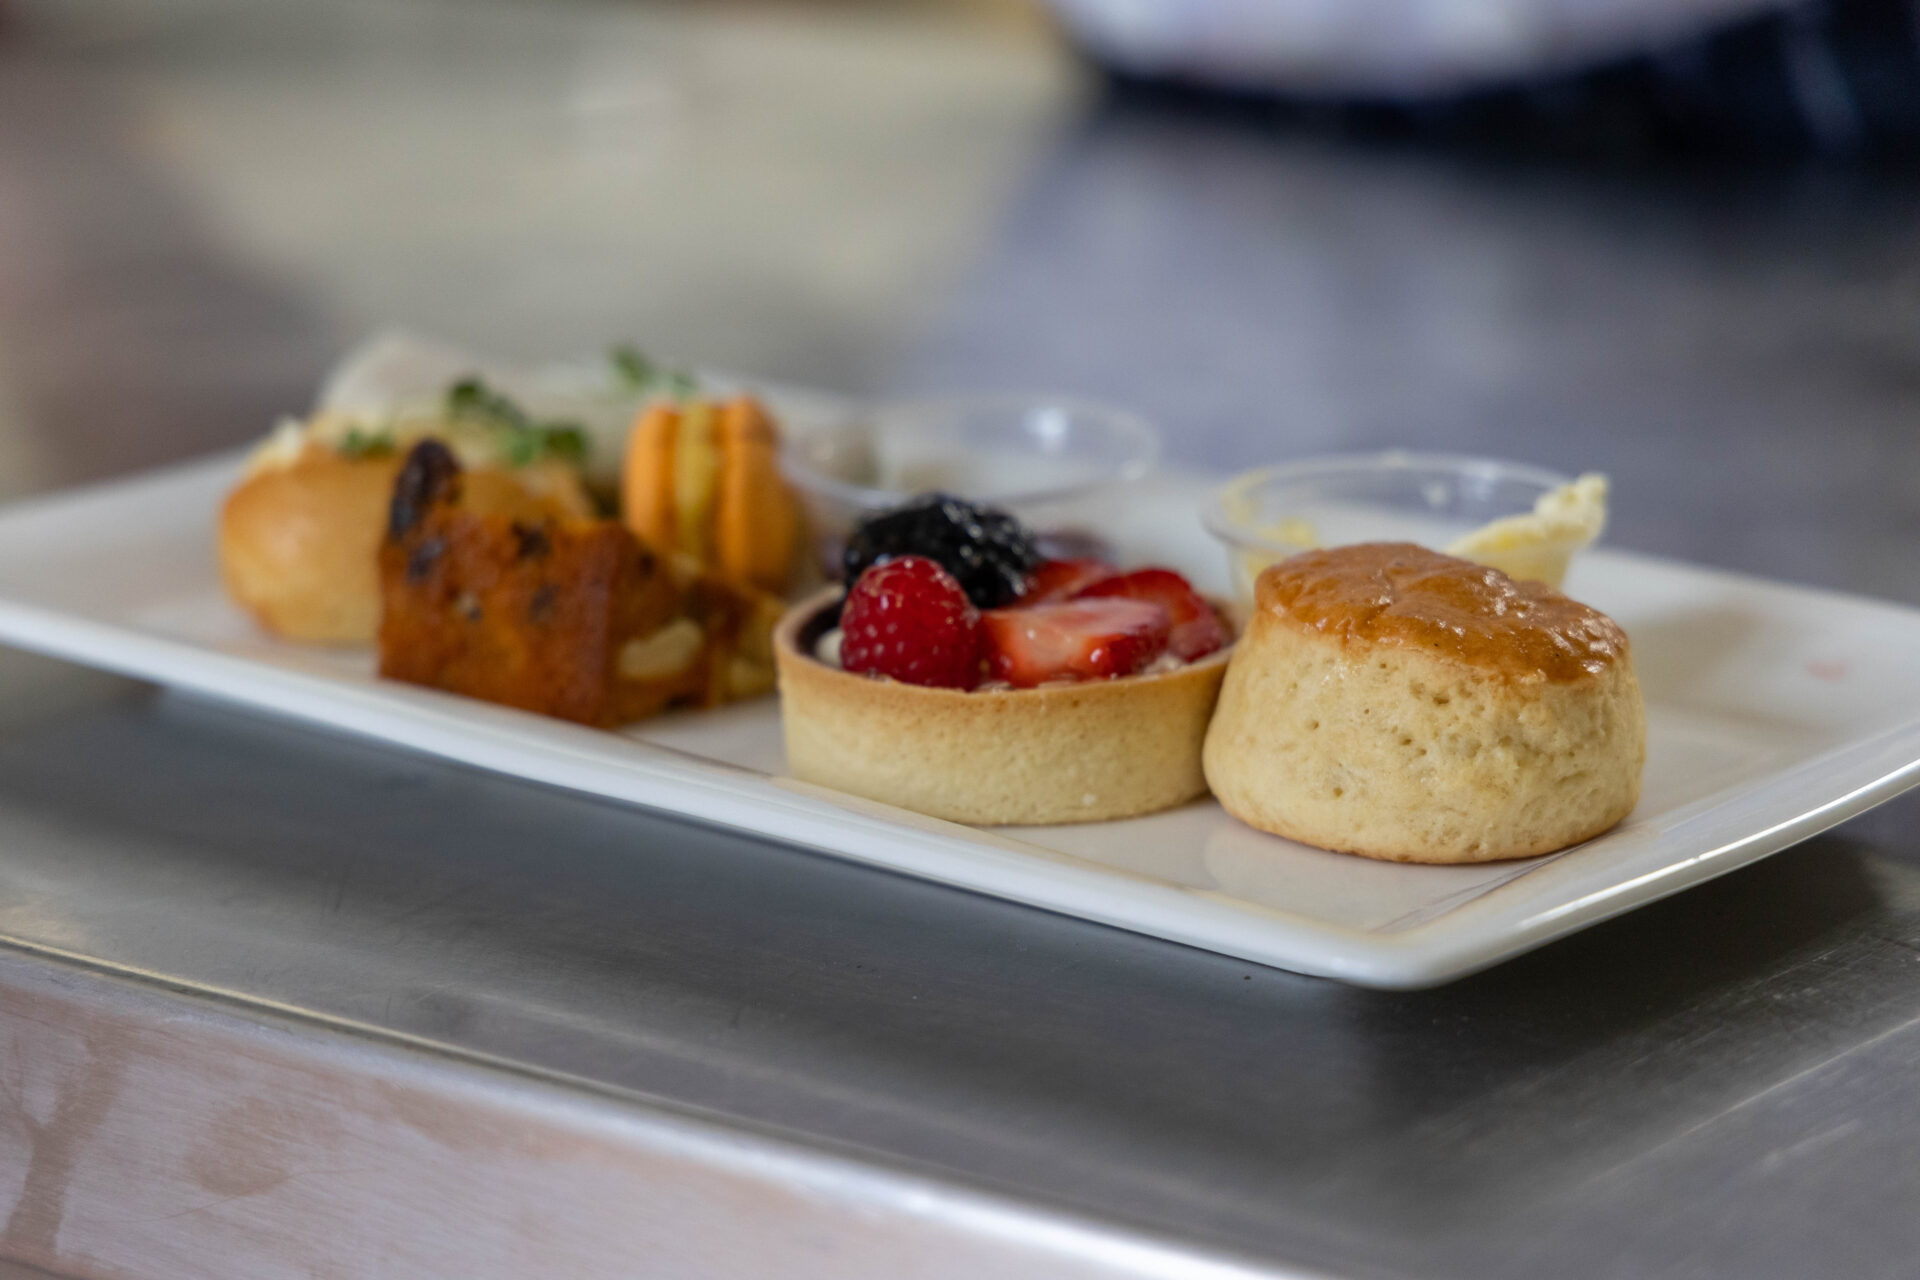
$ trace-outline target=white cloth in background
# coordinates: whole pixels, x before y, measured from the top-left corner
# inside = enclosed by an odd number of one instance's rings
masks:
[[[1049,0],[1072,33],[1093,56],[1122,71],[1183,79],[1222,87],[1275,91],[1306,96],[1408,99],[1456,93],[1503,81],[1577,69],[1587,64],[1649,51],[1735,20],[1781,9],[1780,0]]]

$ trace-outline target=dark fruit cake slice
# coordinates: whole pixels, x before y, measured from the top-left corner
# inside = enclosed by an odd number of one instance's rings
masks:
[[[612,727],[678,705],[706,706],[765,691],[772,685],[769,630],[778,602],[698,573],[683,573],[612,520],[522,521],[463,509],[460,465],[443,445],[429,439],[414,447],[397,479],[387,534],[379,554],[383,610],[379,639],[381,675],[587,724]]]

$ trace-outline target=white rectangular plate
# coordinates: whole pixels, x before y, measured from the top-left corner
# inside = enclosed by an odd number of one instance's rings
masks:
[[[849,797],[784,778],[776,700],[671,716],[619,733],[601,732],[376,678],[372,656],[287,645],[264,638],[222,595],[213,554],[213,514],[240,465],[231,456],[0,510],[0,641],[355,732],[484,768],[661,810],[1286,969],[1380,987],[1421,987],[1449,980],[1774,852],[1897,794],[1920,778],[1920,612],[1615,552],[1590,552],[1576,565],[1569,592],[1614,615],[1630,632],[1649,706],[1650,754],[1640,808],[1614,832],[1556,856],[1472,868],[1383,864],[1303,847],[1238,825],[1209,800],[1143,819],[1068,827],[976,830]],[[1194,516],[1207,481],[1170,474],[1078,518],[1109,533],[1127,561],[1173,563],[1218,590],[1224,565]]]

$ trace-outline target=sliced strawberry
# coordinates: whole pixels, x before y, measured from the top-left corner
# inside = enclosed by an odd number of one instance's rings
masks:
[[[1097,582],[1117,574],[1118,570],[1106,562],[1097,558],[1045,560],[1030,574],[1026,589],[1017,603],[1026,606],[1071,598]]]
[[[979,614],[956,579],[932,559],[906,555],[868,568],[857,579],[843,604],[841,664],[848,671],[886,676],[910,684],[970,689],[979,682],[981,671],[981,623]]]
[[[1076,599],[1124,598],[1158,604],[1166,610],[1172,625],[1170,648],[1182,661],[1191,661],[1220,649],[1227,641],[1226,629],[1214,608],[1177,572],[1163,568],[1145,568],[1095,582],[1081,590]]]
[[[1058,680],[1086,680],[1131,675],[1149,664],[1167,650],[1171,625],[1164,607],[1149,602],[1123,599],[1086,599],[986,611],[982,616],[989,672],[1020,689]]]

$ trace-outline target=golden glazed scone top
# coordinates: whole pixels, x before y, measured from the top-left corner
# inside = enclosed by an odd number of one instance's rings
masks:
[[[1366,543],[1300,553],[1262,572],[1256,586],[1256,609],[1302,628],[1348,641],[1417,649],[1509,678],[1568,682],[1603,673],[1628,651],[1625,632],[1607,616],[1537,581],[1516,582],[1500,571],[1408,543]]]

